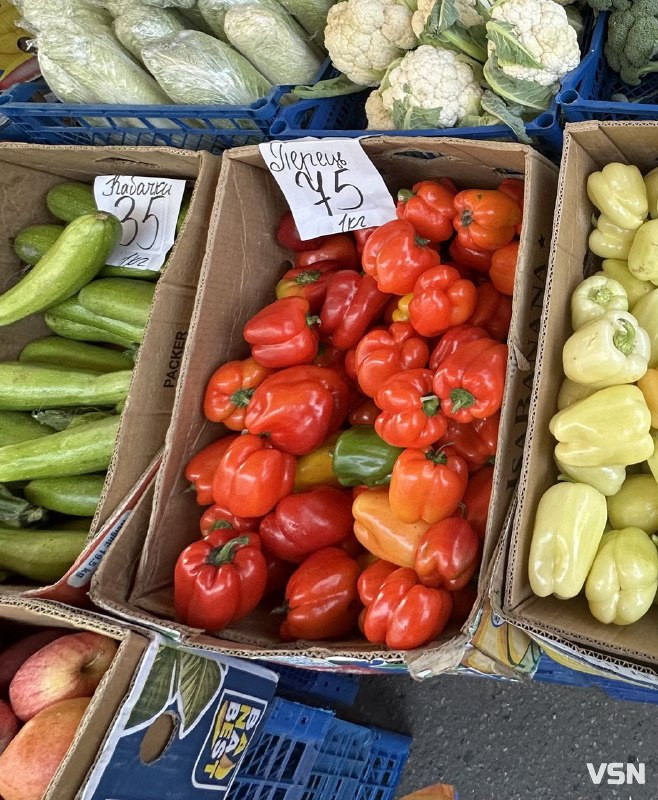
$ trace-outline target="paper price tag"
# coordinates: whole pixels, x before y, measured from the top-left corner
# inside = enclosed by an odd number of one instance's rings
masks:
[[[358,140],[342,139],[308,141],[270,142],[259,145],[265,163],[281,189],[289,205],[302,240],[312,239],[317,236],[357,230],[381,225],[396,218],[394,201],[377,169],[364,152]]]
[[[185,189],[185,180],[131,176],[98,176],[94,183],[94,195],[98,209],[114,214],[122,222],[123,234],[120,242],[107,261],[109,265],[157,271],[164,263],[168,252],[174,244],[176,224]]]

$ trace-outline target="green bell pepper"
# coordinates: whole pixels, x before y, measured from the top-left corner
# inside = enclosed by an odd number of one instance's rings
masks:
[[[339,437],[334,448],[332,468],[341,485],[351,487],[363,485],[370,487],[385,485],[390,482],[393,467],[403,449],[391,446],[381,439],[371,426],[356,426],[343,432]]]

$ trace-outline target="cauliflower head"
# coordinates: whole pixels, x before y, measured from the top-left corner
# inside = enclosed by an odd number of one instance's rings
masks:
[[[412,12],[409,8],[392,0],[343,0],[330,8],[324,33],[325,45],[334,66],[355,83],[364,86],[378,86],[390,64],[417,44],[411,25]]]
[[[367,119],[367,129],[372,130],[395,130],[395,124],[390,114],[384,107],[380,89],[375,89],[368,97],[365,103],[365,108]]]
[[[382,104],[398,128],[417,128],[454,127],[464,116],[481,114],[480,103],[483,91],[478,83],[471,67],[462,57],[451,51],[423,44],[416,50],[406,54],[396,65],[391,65],[381,89]]]
[[[476,0],[454,0],[454,4],[459,16],[459,21],[463,27],[469,28],[484,24],[484,20],[476,9]],[[412,27],[415,34],[419,39],[424,29],[436,0],[418,0],[417,9],[414,13],[412,19]]]
[[[489,42],[488,51],[490,57],[496,56],[496,45],[492,40],[492,29],[497,21],[514,26],[514,37],[532,56],[540,64],[542,68],[520,65],[500,64],[501,70],[511,78],[535,82],[542,86],[550,86],[559,82],[563,75],[575,68],[580,62],[580,52],[575,29],[570,25],[565,8],[554,0],[502,0],[493,7],[491,13],[493,23],[487,25]]]

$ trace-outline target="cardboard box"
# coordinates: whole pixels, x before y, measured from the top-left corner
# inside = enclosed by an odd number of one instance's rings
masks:
[[[173,622],[172,581],[175,562],[183,547],[198,537],[199,509],[186,485],[182,469],[193,454],[222,434],[222,427],[206,422],[201,409],[207,380],[219,364],[249,353],[240,333],[246,320],[274,298],[273,287],[289,254],[278,247],[274,237],[276,223],[287,206],[256,148],[242,148],[225,155],[190,335],[185,352],[172,425],[155,491],[154,504],[141,562],[129,601],[118,599],[111,583],[125,565],[125,557],[115,548],[93,589],[95,602],[135,619],[165,628],[180,639],[244,657],[270,657],[313,666],[377,667],[387,669],[410,669],[423,675],[458,667],[470,636],[469,628],[415,653],[388,652],[358,640],[340,643],[282,645],[277,638],[278,618],[257,613],[237,628],[225,632],[222,638],[210,637]],[[520,469],[536,346],[536,332],[542,301],[552,223],[552,207],[557,177],[555,167],[528,147],[516,144],[486,143],[449,139],[383,138],[364,141],[364,148],[393,192],[427,178],[449,176],[461,187],[497,187],[504,176],[524,176],[526,181],[524,224],[516,284],[505,397],[481,583],[504,521]],[[147,508],[140,519],[136,513],[126,526],[119,541],[142,539]]]
[[[510,535],[504,586],[498,581],[503,617],[526,629],[536,638],[579,653],[597,666],[606,665],[633,674],[641,673],[658,675],[658,642],[654,634],[658,621],[658,609],[655,605],[641,620],[630,626],[603,625],[591,615],[584,595],[568,601],[535,597],[530,589],[527,568],[535,514],[541,495],[556,481],[558,473],[553,460],[555,441],[549,433],[549,421],[557,409],[557,393],[563,377],[562,364],[562,346],[570,334],[570,296],[583,277],[597,270],[601,261],[589,253],[587,247],[593,208],[586,194],[586,181],[589,174],[612,162],[619,161],[636,165],[644,172],[654,168],[658,134],[658,124],[649,122],[607,123],[590,122],[568,125],[559,184],[555,226],[537,361],[537,374],[531,402],[525,458],[518,489],[518,507]]]
[[[46,193],[54,185],[69,180],[91,183],[97,175],[126,174],[180,178],[194,188],[189,213],[158,282],[152,311],[136,363],[130,393],[123,413],[115,452],[92,528],[90,541],[94,540],[110,516],[131,491],[163,445],[170,420],[182,356],[194,302],[221,159],[210,154],[159,148],[42,146],[0,143],[0,191],[4,200],[0,209],[0,285],[7,287],[19,279],[19,262],[12,248],[12,238],[25,226],[54,221],[45,204]],[[14,360],[28,341],[51,333],[40,315],[33,315],[6,328],[0,346],[0,360]],[[85,594],[87,587],[74,584],[57,593],[43,594],[70,602]]]

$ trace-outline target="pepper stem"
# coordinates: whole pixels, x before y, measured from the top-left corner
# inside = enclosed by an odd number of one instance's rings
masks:
[[[413,196],[414,198],[414,194],[411,190],[403,189],[398,192],[397,198],[399,202],[407,203]]]
[[[320,324],[320,317],[316,315],[312,315],[308,314],[306,316],[306,320],[309,327]]]
[[[605,286],[600,286],[591,290],[588,295],[588,299],[597,304],[603,306],[607,306],[610,302],[612,298],[612,292]]]
[[[442,450],[433,450],[431,449],[426,452],[426,458],[432,462],[437,465],[443,465],[447,464],[447,457],[446,453]]]
[[[208,555],[206,559],[207,564],[218,567],[233,561],[235,555],[235,551],[241,547],[249,543],[249,536],[243,536],[232,539],[222,546],[213,549]]]
[[[417,246],[421,247],[425,247],[429,245],[430,244],[430,240],[417,236],[415,238],[415,242]]]
[[[223,529],[233,529],[233,525],[229,521],[225,519],[215,520],[210,530],[213,531]]]
[[[428,395],[421,398],[422,409],[426,416],[433,417],[437,414],[440,408],[440,399],[435,395]]]
[[[295,277],[295,283],[302,286],[312,284],[317,282],[320,278],[322,274],[320,270],[305,270]]]
[[[621,326],[623,330],[616,331],[613,336],[613,343],[616,348],[621,351],[624,355],[628,356],[633,352],[635,345],[636,331],[633,325],[627,320],[623,319],[619,319],[618,322]]]
[[[455,389],[450,392],[450,397],[452,404],[452,411],[455,412],[460,410],[469,408],[475,404],[475,398],[472,393],[464,389]]]
[[[474,222],[474,218],[471,210],[464,210],[461,215],[461,223],[463,227],[468,227]]]
[[[248,405],[255,391],[255,388],[245,389],[244,388],[236,391],[231,395],[230,400],[233,405],[237,408],[243,408]]]

